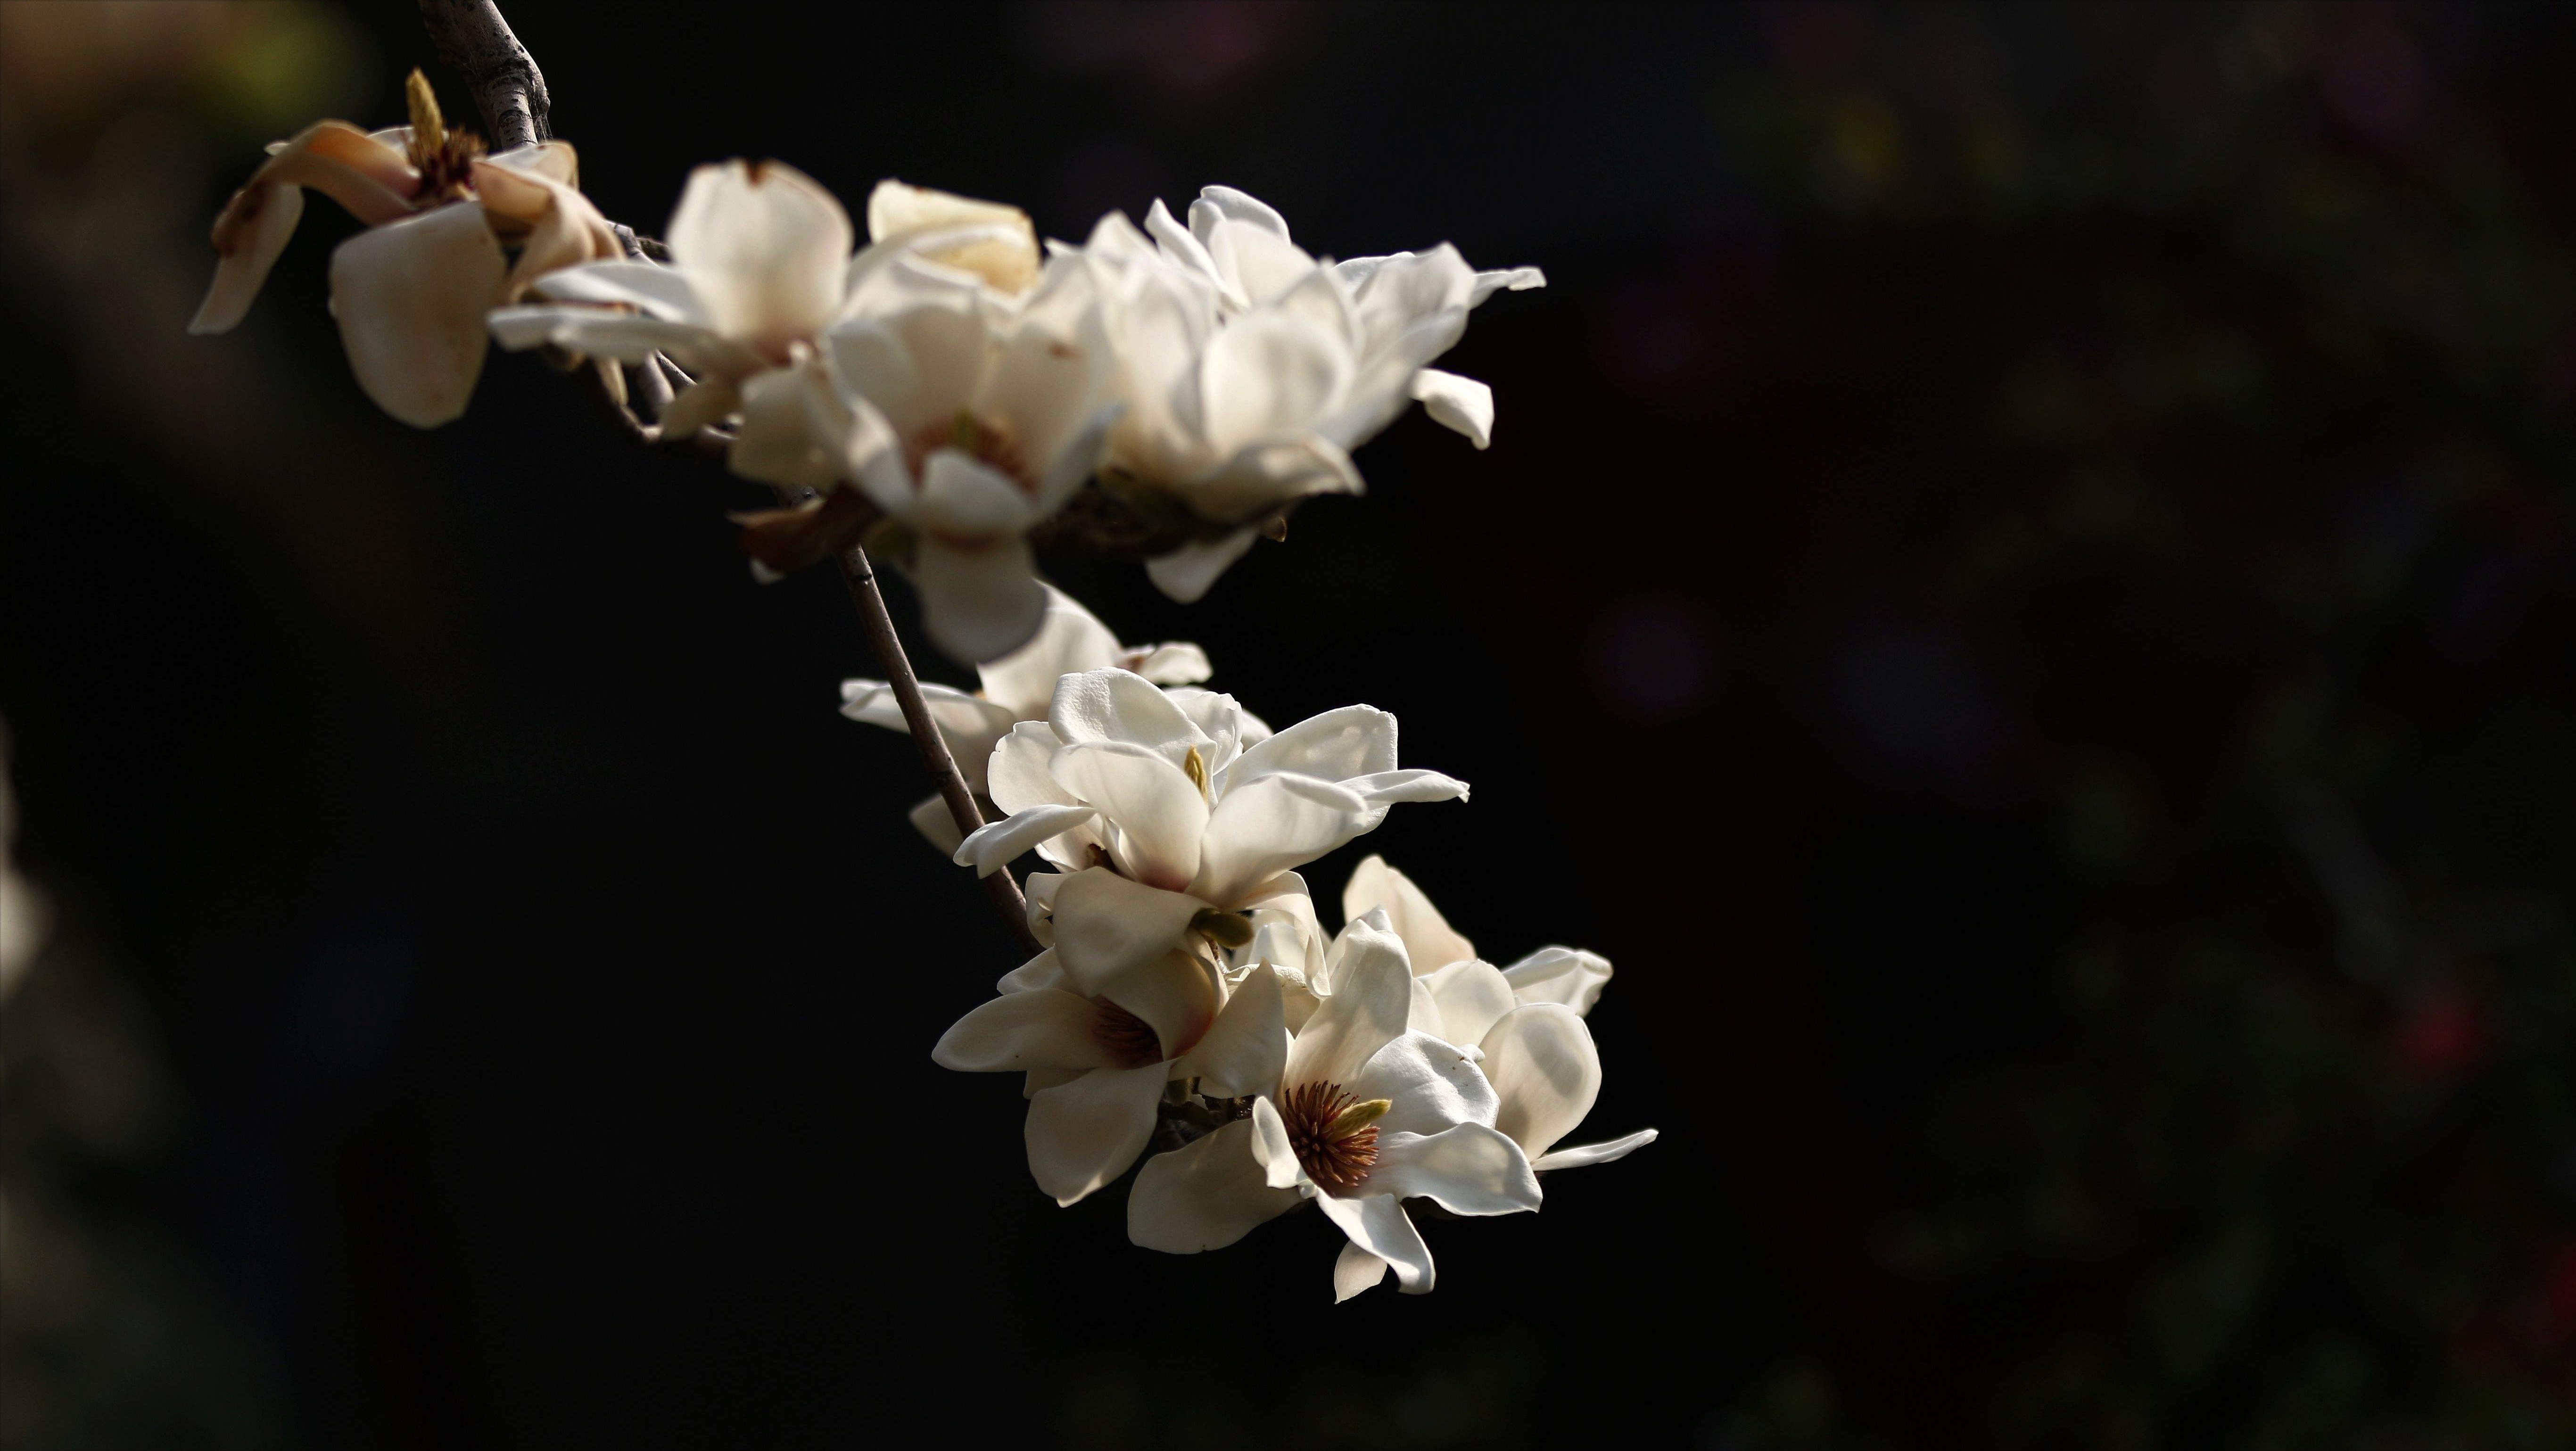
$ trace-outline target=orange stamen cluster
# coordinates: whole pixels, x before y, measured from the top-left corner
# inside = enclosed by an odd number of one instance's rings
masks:
[[[1278,1103],[1292,1149],[1310,1178],[1323,1190],[1338,1195],[1348,1195],[1365,1180],[1377,1160],[1378,1131],[1373,1120],[1356,1127],[1341,1122],[1345,1112],[1355,1106],[1355,1097],[1335,1083],[1313,1082],[1290,1087]]]

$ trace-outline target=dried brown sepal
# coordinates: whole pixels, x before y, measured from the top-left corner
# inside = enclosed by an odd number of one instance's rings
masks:
[[[743,552],[772,574],[785,576],[835,557],[859,542],[880,514],[873,504],[853,489],[839,489],[794,506],[732,514],[731,519],[742,527],[740,541]]]

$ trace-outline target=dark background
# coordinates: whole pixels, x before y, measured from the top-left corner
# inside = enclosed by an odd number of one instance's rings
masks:
[[[2576,554],[2576,131],[2566,105],[2576,7],[2533,5],[1579,7],[508,5],[606,213],[657,231],[692,163],[740,154],[791,160],[855,205],[880,175],[1024,203],[1050,236],[1221,180],[1278,204],[1310,249],[1344,256],[1455,241],[1476,265],[1541,264],[1551,286],[1489,303],[1450,362],[1501,400],[1489,454],[1414,416],[1361,453],[1370,495],[1315,503],[1190,610],[1159,600],[1133,567],[1051,562],[1127,639],[1198,639],[1227,687],[1277,724],[1358,699],[1401,714],[1407,759],[1475,782],[1471,806],[1413,807],[1309,875],[1328,897],[1363,850],[1385,851],[1498,961],[1559,940],[1604,951],[1620,971],[1593,1019],[1609,1082],[1584,1138],[1661,1127],[1633,1160],[1554,1179],[1543,1215],[1432,1226],[1439,1290],[1329,1304],[1330,1228],[1304,1215],[1186,1260],[1127,1246],[1121,1188],[1058,1212],[1027,1181],[1012,1083],[936,1071],[928,1046],[1012,961],[969,882],[914,841],[901,813],[925,788],[905,742],[838,718],[836,682],[874,669],[831,581],[752,584],[723,515],[760,497],[691,460],[646,456],[538,360],[496,355],[465,421],[422,435],[374,413],[351,383],[321,300],[342,217],[319,199],[243,330],[188,339],[212,213],[270,140],[326,113],[386,125],[414,63],[468,112],[402,3],[148,7],[11,3],[0,10],[10,468],[0,491],[0,690],[22,803],[21,863],[54,903],[55,934],[0,1018],[0,1431],[13,1447],[848,1446],[955,1445],[2510,1448],[2576,1445]]]

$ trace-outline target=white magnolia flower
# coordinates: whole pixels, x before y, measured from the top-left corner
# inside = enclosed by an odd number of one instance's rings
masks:
[[[1147,217],[1148,237],[1116,213],[1104,218],[1082,250],[1102,278],[1105,320],[1124,371],[1130,410],[1111,440],[1113,481],[1173,498],[1219,532],[1149,563],[1149,574],[1173,598],[1194,601],[1249,546],[1257,530],[1282,504],[1311,493],[1360,491],[1362,480],[1348,453],[1382,429],[1415,399],[1482,448],[1490,441],[1492,399],[1485,385],[1427,367],[1462,336],[1469,310],[1496,291],[1544,285],[1535,267],[1475,273],[1452,246],[1330,264],[1296,247],[1277,212],[1238,190],[1209,186],[1182,227],[1158,201]]]
[[[553,270],[619,253],[614,230],[577,188],[576,158],[569,144],[553,141],[486,156],[475,136],[447,130],[425,80],[415,71],[408,85],[413,125],[368,133],[341,121],[324,121],[271,148],[271,157],[231,199],[212,230],[219,267],[189,331],[201,334],[227,332],[241,321],[301,218],[304,189],[320,190],[369,227],[334,250],[329,300],[354,372],[369,397],[396,418],[419,427],[436,427],[463,414],[488,352],[484,315]],[[515,263],[504,258],[504,243],[519,248]]]
[[[921,598],[926,632],[943,650],[965,661],[988,661],[1023,646],[1037,630],[1047,603],[1026,535],[1093,475],[1121,406],[1114,394],[1115,372],[1100,338],[1090,271],[1074,260],[1053,261],[1024,298],[1002,299],[984,278],[905,255],[881,269],[852,313],[829,330],[805,394],[809,419],[833,475],[851,479],[897,528],[877,537],[905,568]]]
[[[1130,1193],[1130,1240],[1146,1248],[1188,1254],[1229,1245],[1260,1223],[1309,1199],[1350,1239],[1335,1267],[1336,1299],[1346,1299],[1378,1282],[1391,1264],[1406,1294],[1433,1288],[1433,1259],[1402,1206],[1405,1198],[1428,1198],[1457,1215],[1490,1215],[1537,1209],[1542,1193],[1529,1161],[1514,1139],[1496,1127],[1498,1099],[1468,1053],[1432,1034],[1408,1028],[1413,980],[1401,943],[1378,915],[1352,926],[1345,984],[1287,1042],[1271,1035],[1258,1075],[1268,1082],[1245,1117],[1146,1163]],[[1278,975],[1257,965],[1236,990],[1237,1000],[1261,1002],[1265,1022],[1277,1011]]]
[[[1099,978],[1157,958],[1195,930],[1237,947],[1250,937],[1245,913],[1305,892],[1295,868],[1374,828],[1397,802],[1464,799],[1467,785],[1437,772],[1397,767],[1395,717],[1365,705],[1332,710],[1265,737],[1229,695],[1163,691],[1133,672],[1106,669],[1065,676],[1057,686],[1046,721],[1020,723],[997,746],[987,771],[991,798],[1008,815],[966,838],[955,858],[987,875],[1033,847],[1059,871],[1030,879],[1034,924],[1073,970]]]
[[[1212,669],[1201,647],[1184,641],[1150,646],[1123,646],[1105,624],[1070,596],[1046,585],[1047,606],[1036,637],[1018,650],[976,667],[982,688],[972,693],[924,681],[921,688],[933,718],[958,767],[977,797],[989,798],[986,769],[996,744],[1017,722],[1043,720],[1059,679],[1067,674],[1112,667],[1131,670],[1159,686],[1188,686],[1206,680]],[[843,682],[843,715],[903,733],[909,729],[890,687],[880,680],[855,679]],[[962,841],[943,800],[934,793],[913,809],[911,820],[943,853],[953,852]]]
[[[1068,1206],[1114,1179],[1136,1161],[1152,1134],[1167,1081],[1196,1079],[1202,1093],[1229,1098],[1266,1090],[1275,1079],[1280,1042],[1286,1038],[1276,993],[1228,993],[1211,961],[1176,950],[1146,964],[1100,978],[1071,971],[1054,952],[1045,952],[1002,980],[1000,995],[968,1013],[945,1033],[932,1055],[941,1066],[960,1071],[1021,1071],[1027,1074],[1025,1135],[1031,1171],[1042,1190]]]

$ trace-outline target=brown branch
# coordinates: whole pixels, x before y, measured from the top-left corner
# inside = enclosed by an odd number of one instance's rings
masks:
[[[533,58],[511,32],[493,0],[418,0],[425,24],[443,60],[465,78],[485,119],[494,149],[508,149],[549,138],[550,98]],[[984,824],[980,809],[930,713],[864,551],[854,544],[836,555],[849,593],[914,740],[961,835],[970,834]],[[1007,867],[980,878],[996,909],[1022,948],[1034,955],[1040,950],[1029,926],[1026,901]],[[631,433],[649,444],[662,440],[658,422],[646,425],[626,402],[623,373],[599,372],[599,391]],[[687,376],[658,355],[636,369],[638,383],[657,415]],[[631,257],[659,246],[618,225],[618,239]],[[703,450],[721,451],[726,440],[709,429],[691,440]]]
[[[492,0],[418,0],[423,20],[443,62],[461,75],[473,93],[494,151],[507,150],[550,139],[550,101],[542,75],[529,52],[520,44]]]

